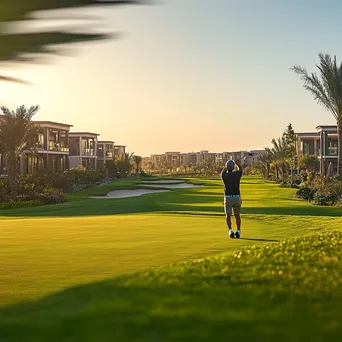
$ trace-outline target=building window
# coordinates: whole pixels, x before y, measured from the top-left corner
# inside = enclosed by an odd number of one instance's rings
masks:
[[[334,139],[328,138],[327,143],[327,155],[337,156],[338,152],[338,141]]]
[[[313,140],[311,141],[303,141],[303,154],[307,155],[311,155],[314,154],[314,142]]]
[[[38,146],[36,146],[40,149],[44,149],[44,133],[39,133],[38,136]]]
[[[97,155],[99,158],[103,158],[103,145],[98,145],[97,151]]]

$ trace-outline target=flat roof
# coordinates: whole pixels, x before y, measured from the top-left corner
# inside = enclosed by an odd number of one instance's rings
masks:
[[[98,145],[99,144],[107,143],[114,144],[114,141],[98,141]]]
[[[315,128],[317,129],[324,128],[337,129],[337,125],[320,125]]]
[[[319,136],[319,132],[302,132],[298,133],[294,133],[297,135],[315,135]]]
[[[50,121],[33,121],[34,123],[43,124],[59,125],[62,126],[73,127],[73,125],[56,122]]]
[[[99,136],[99,134],[90,132],[69,132],[69,136],[72,135],[90,135]]]
[[[115,144],[114,148],[115,147],[126,147],[126,145],[121,145]]]

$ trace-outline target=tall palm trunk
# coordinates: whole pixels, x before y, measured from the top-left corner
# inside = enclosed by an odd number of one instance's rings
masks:
[[[19,165],[17,156],[14,154],[10,154],[7,159],[9,186],[10,184],[10,199],[14,201],[17,199],[18,191],[18,183]]]
[[[337,123],[338,142],[338,159],[337,172],[340,177],[342,177],[342,120],[339,120]]]
[[[277,184],[279,180],[279,169],[278,165],[275,165],[276,180]]]
[[[285,181],[285,170],[283,166],[282,166],[280,170],[281,172],[281,182],[284,183]]]
[[[269,165],[270,164],[266,163],[265,178],[267,181],[269,178]]]

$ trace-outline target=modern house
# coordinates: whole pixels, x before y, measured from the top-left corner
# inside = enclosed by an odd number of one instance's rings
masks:
[[[28,152],[24,153],[21,157],[21,173],[32,173],[39,169],[46,168],[55,171],[63,171],[69,168],[69,162],[68,158],[69,154],[69,130],[72,125],[48,121],[35,121],[41,128],[38,138],[38,144],[36,153]]]
[[[113,161],[114,157],[114,142],[112,141],[98,141],[97,144],[97,162],[98,168],[104,168],[106,164],[107,161]]]
[[[27,151],[21,154],[20,159],[20,172],[24,174],[32,173],[40,169],[49,169],[55,171],[63,171],[69,167],[69,162],[68,158],[69,154],[69,130],[72,125],[48,121],[35,121],[36,124],[40,126],[41,129],[37,138],[38,143],[36,147],[35,151]],[[0,172],[3,172],[6,166],[4,159],[0,163]]]
[[[93,170],[97,169],[97,140],[98,134],[89,132],[69,132],[69,167],[72,168],[79,166],[83,166],[88,170]]]
[[[297,133],[296,136],[297,137],[296,144],[296,148],[298,160],[302,155],[316,155],[320,162],[320,174],[325,175],[331,162],[334,172],[337,172],[338,150],[338,146],[337,125],[322,125],[316,127],[317,132]]]
[[[124,145],[114,145],[114,156],[117,157],[124,158],[126,151],[126,146]]]

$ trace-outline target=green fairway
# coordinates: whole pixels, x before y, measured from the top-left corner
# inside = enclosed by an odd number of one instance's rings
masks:
[[[295,198],[295,189],[280,189],[277,185],[265,183],[255,177],[245,177],[242,186],[243,201],[242,218],[243,239],[229,240],[222,207],[222,185],[219,179],[196,179],[191,181],[203,184],[202,188],[178,189],[168,192],[132,198],[100,200],[88,199],[88,195],[102,195],[114,189],[136,188],[140,179],[119,180],[106,185],[69,196],[69,202],[59,205],[0,211],[0,323],[0,341],[3,330],[5,341],[32,341],[22,337],[33,334],[33,341],[105,341],[118,338],[122,341],[173,341],[178,337],[209,341],[211,334],[231,320],[236,326],[231,327],[232,336],[239,336],[237,328],[260,318],[261,330],[253,330],[256,336],[275,337],[271,324],[288,324],[295,296],[300,296],[298,306],[312,300],[304,295],[309,287],[301,283],[315,263],[319,265],[322,255],[310,247],[310,243],[318,245],[327,250],[333,263],[333,275],[327,280],[336,295],[340,296],[340,264],[337,258],[341,253],[340,236],[332,231],[342,229],[342,208],[316,207]],[[231,251],[238,251],[256,244],[270,244],[269,250],[289,268],[294,267],[292,279],[273,277],[269,287],[260,284],[268,277],[256,272],[266,261],[257,255],[266,255],[253,248],[242,264],[228,262],[236,259],[233,255],[213,258],[203,263],[210,266],[193,271],[193,264],[179,265],[123,280],[111,280],[116,276],[182,261],[189,261]],[[321,301],[330,294],[322,289],[322,278],[319,271],[318,281],[311,294],[320,310],[331,303]],[[296,241],[294,251],[286,250],[276,242],[295,237],[313,234],[317,231],[324,232],[326,240],[316,236]],[[325,324],[326,336],[337,331],[333,321],[330,327]],[[267,260],[269,270],[278,268],[278,263],[270,263],[271,256]],[[201,330],[185,331],[204,324],[205,319],[208,325]],[[274,308],[266,314],[274,299],[280,308]],[[300,324],[296,321],[294,328],[299,337]],[[250,334],[243,341],[257,341]],[[237,277],[243,279],[237,284],[231,280]],[[217,340],[229,332],[223,329]],[[299,288],[293,293],[289,290],[295,285]],[[257,318],[258,308],[265,314]],[[322,264],[328,264],[329,259],[323,257]],[[216,305],[224,298],[221,309]],[[238,294],[232,292],[237,285],[239,289]],[[266,317],[271,317],[274,321],[266,322]],[[284,330],[279,340],[287,336]],[[325,309],[319,315],[328,315]],[[213,322],[215,311],[219,316]],[[274,323],[281,318],[286,322]],[[192,295],[191,288],[198,289]],[[127,340],[123,338],[127,329]],[[85,324],[89,329],[81,329]]]

